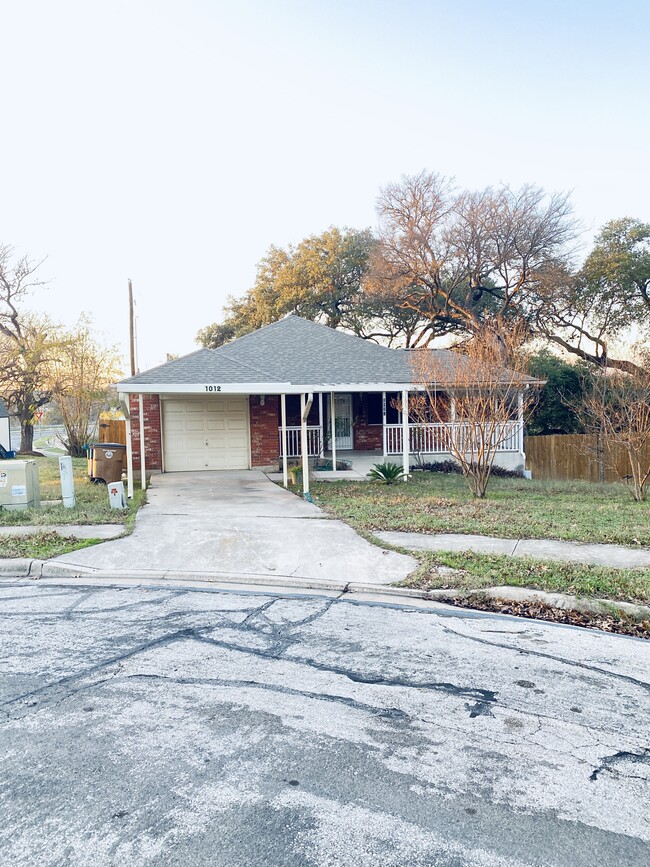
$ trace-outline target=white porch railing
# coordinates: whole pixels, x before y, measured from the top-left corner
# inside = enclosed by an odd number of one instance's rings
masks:
[[[449,453],[450,449],[449,445],[452,434],[458,443],[462,444],[463,440],[469,441],[469,423],[432,424],[409,424],[409,453],[430,454]],[[522,451],[523,446],[521,425],[518,421],[514,421],[499,425],[494,437],[497,452],[515,452]],[[402,424],[397,424],[385,425],[386,439],[386,454],[402,454]]]
[[[301,448],[301,426],[286,427],[287,435],[287,458],[300,457],[302,453]],[[316,457],[322,454],[322,434],[320,426],[307,426],[308,457]],[[279,439],[280,457],[283,457],[282,428],[279,428]]]

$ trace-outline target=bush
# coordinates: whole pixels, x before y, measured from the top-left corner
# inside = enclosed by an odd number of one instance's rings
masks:
[[[461,474],[462,470],[459,464],[452,460],[445,460],[445,461],[421,463],[415,466],[411,467],[411,471],[421,471],[434,473],[457,474]],[[496,465],[492,467],[491,473],[494,477],[503,478],[523,478],[523,471],[509,470]]]
[[[461,466],[452,460],[445,460],[447,461],[431,462],[426,462],[420,463],[415,466],[411,467],[411,471],[437,472],[449,474],[461,474]]]

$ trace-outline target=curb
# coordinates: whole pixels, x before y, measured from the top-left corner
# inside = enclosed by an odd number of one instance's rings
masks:
[[[103,571],[85,567],[24,558],[0,561],[0,578],[28,578],[32,580],[64,578],[91,578],[102,581],[126,581],[136,583],[140,580],[168,582],[198,582],[208,584],[260,587],[293,590],[307,589],[338,592],[347,596],[370,595],[412,601],[418,600],[444,604],[452,600],[459,601],[466,597],[484,597],[521,602],[537,601],[558,609],[589,614],[603,614],[618,610],[634,618],[650,620],[650,606],[621,601],[598,599],[587,599],[565,594],[511,586],[497,586],[469,591],[450,589],[422,590],[391,585],[325,580],[285,576],[204,572],[190,572],[157,570]]]

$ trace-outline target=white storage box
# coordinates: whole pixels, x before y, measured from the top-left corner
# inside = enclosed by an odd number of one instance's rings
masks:
[[[40,507],[40,490],[37,461],[33,460],[8,460],[0,462],[0,509],[24,509]]]

